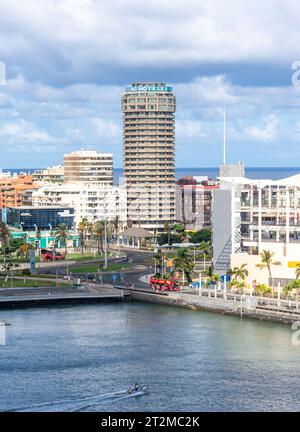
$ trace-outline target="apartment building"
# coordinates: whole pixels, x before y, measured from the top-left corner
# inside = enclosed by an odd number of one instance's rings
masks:
[[[64,155],[64,183],[83,182],[87,182],[100,183],[108,185],[113,185],[113,155],[110,153],[103,153],[90,150],[88,151],[80,150],[82,151],[77,151]]]
[[[69,206],[74,208],[75,212],[75,221],[76,227],[83,218],[85,218],[92,222],[106,218],[109,221],[118,218],[121,226],[125,227],[127,222],[126,199],[126,189],[122,186],[113,186],[94,183],[66,183],[58,185],[45,185],[32,193],[32,203],[34,207],[38,207]]]
[[[35,170],[32,175],[34,183],[40,183],[38,184],[45,183],[59,183],[63,182],[64,176],[64,168],[61,164],[56,166],[52,166],[45,169]]]
[[[213,199],[213,226],[214,268],[219,273],[225,273],[228,268],[238,266],[246,262],[248,268],[250,282],[257,281],[268,284],[283,285],[288,281],[295,278],[295,269],[300,263],[300,174],[280,180],[254,180],[243,177],[220,178],[221,186],[219,191],[214,192]],[[264,249],[274,253],[273,260],[276,264],[271,268],[272,282],[267,269],[261,270],[256,266],[260,261],[260,254]]]
[[[177,181],[176,192],[176,220],[179,222],[183,222],[188,230],[199,230],[205,228],[211,228],[211,213],[212,191],[219,188],[219,182],[215,180],[212,180],[205,176],[201,177],[186,176],[181,178]]]
[[[123,128],[124,156],[124,174],[127,190],[127,216],[133,225],[140,226],[154,232],[163,229],[165,222],[174,222],[176,218],[175,207],[175,123],[176,98],[172,88],[164,83],[150,82],[146,83],[134,83],[126,89],[122,96]]]
[[[12,176],[6,175],[0,177],[0,208],[9,207],[18,207],[23,205],[23,199],[25,194],[27,190],[35,189],[37,186],[33,181],[32,175],[26,174],[20,174],[16,176]]]

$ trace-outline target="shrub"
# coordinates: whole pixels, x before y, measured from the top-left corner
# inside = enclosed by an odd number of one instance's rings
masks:
[[[23,269],[22,271],[22,275],[26,276],[30,276],[31,275],[31,271],[28,269]]]
[[[272,293],[272,289],[268,286],[265,284],[257,284],[256,288],[255,289],[255,293],[260,294],[267,294]]]

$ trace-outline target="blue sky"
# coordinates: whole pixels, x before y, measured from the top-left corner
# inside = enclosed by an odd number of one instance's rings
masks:
[[[300,59],[300,10],[298,1],[217,0],[213,2],[201,0],[152,0],[147,5],[139,0],[42,0],[2,0],[0,4],[0,60],[6,65],[6,85],[0,85],[0,167],[40,167],[60,163],[65,152],[82,148],[92,148],[113,153],[116,167],[122,166],[122,122],[120,99],[124,86],[135,81],[165,81],[173,86],[177,96],[176,131],[177,167],[218,166],[222,157],[222,111],[226,106],[228,119],[228,161],[244,160],[247,166],[297,166],[300,159],[300,87],[291,85],[292,63]]]

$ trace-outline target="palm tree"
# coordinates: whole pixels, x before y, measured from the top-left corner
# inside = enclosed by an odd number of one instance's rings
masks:
[[[169,222],[165,222],[164,225],[164,230],[167,234],[168,238],[168,242],[166,243],[170,244],[170,236],[172,231],[173,225],[173,224]]]
[[[188,250],[184,248],[185,249],[178,249],[176,255],[174,259],[174,265],[175,269],[180,269],[183,273],[183,278],[185,274],[188,282],[191,282],[190,272],[193,270],[194,266],[193,260],[192,259],[188,253]]]
[[[210,281],[215,285],[216,285],[223,280],[221,279],[220,275],[216,274],[212,274],[210,278]]]
[[[162,267],[163,255],[161,250],[159,249],[158,248],[156,255],[154,257],[156,266],[156,273],[162,273]]]
[[[247,264],[243,264],[239,267],[235,267],[232,269],[227,273],[234,277],[237,281],[239,280],[243,282],[245,280],[249,273],[247,269],[246,270]]]
[[[84,251],[86,243],[87,230],[89,223],[87,219],[88,218],[84,218],[79,222],[78,226],[77,230],[78,230],[80,241],[81,251],[83,255]]]
[[[278,261],[273,261],[274,252],[272,252],[268,250],[264,250],[260,253],[261,263],[257,264],[255,266],[261,270],[267,268],[269,273],[269,277],[271,280],[272,282],[272,276],[271,267],[274,265],[280,265],[282,264]],[[274,290],[273,281],[272,284],[272,295],[274,294]]]
[[[55,240],[60,242],[64,245],[65,249],[65,253],[67,254],[67,242],[69,235],[69,233],[66,224],[62,223],[58,225],[56,230],[54,234]]]
[[[24,242],[19,248],[17,251],[17,257],[24,256],[25,256],[26,260],[28,260],[30,251],[35,250],[35,246],[31,243],[27,242]]]
[[[118,234],[120,227],[120,220],[119,216],[117,216],[112,220],[110,222],[110,226],[111,230],[114,235]]]
[[[0,239],[1,247],[5,250],[9,245],[11,237],[11,233],[9,228],[7,224],[1,221],[0,224]]]
[[[98,253],[101,254],[103,251],[103,240],[105,228],[105,222],[103,221],[96,221],[93,228],[93,234],[97,242]]]

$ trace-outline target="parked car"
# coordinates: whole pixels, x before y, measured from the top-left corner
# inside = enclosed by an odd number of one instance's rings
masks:
[[[59,252],[55,252],[50,250],[44,249],[42,249],[41,252],[41,259],[44,261],[54,261],[63,260],[65,259],[65,255]]]

